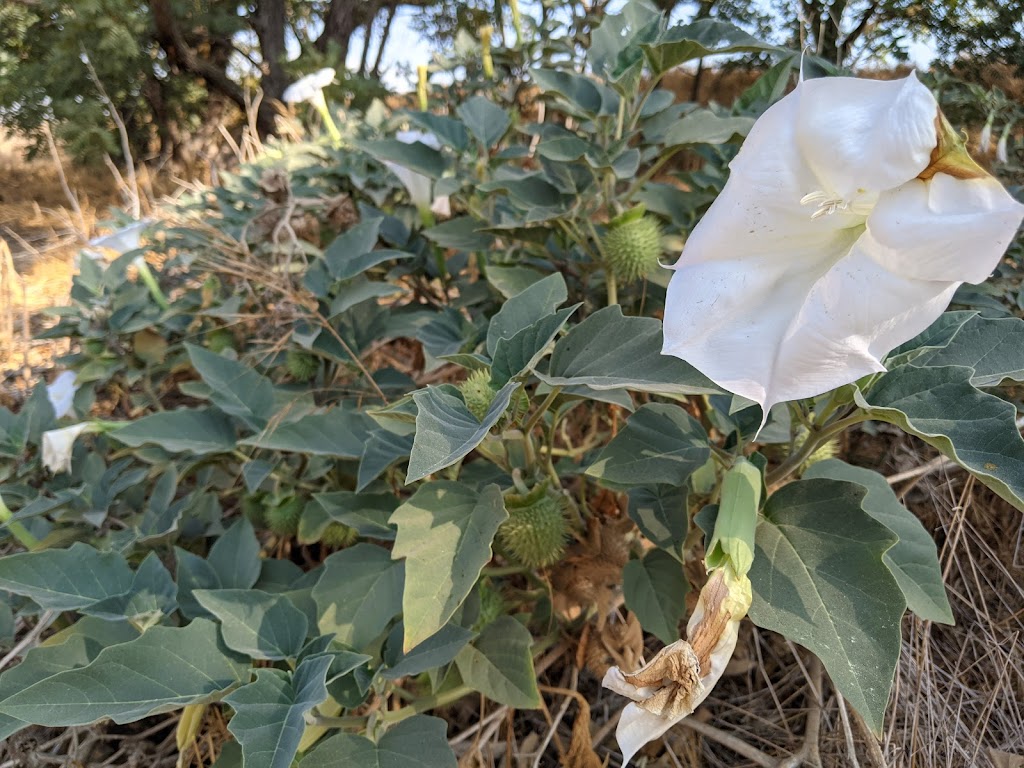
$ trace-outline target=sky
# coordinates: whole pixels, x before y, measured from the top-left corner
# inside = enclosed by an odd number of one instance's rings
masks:
[[[428,63],[433,55],[432,46],[413,29],[412,21],[418,12],[417,8],[405,6],[397,11],[384,55],[382,78],[385,84],[394,91],[407,91],[415,87],[414,73],[417,65]],[[935,45],[933,40],[911,42],[908,48],[911,63],[921,69],[926,69],[935,57]],[[362,32],[357,32],[350,47],[347,65],[350,70],[358,69],[363,43]],[[524,15],[540,5],[529,0],[521,0],[520,5]],[[686,9],[678,9],[672,21],[686,22]],[[617,0],[609,4],[609,12],[615,13],[627,0]],[[373,41],[371,56],[376,54],[377,40]],[[407,70],[411,75],[402,73],[403,68]]]

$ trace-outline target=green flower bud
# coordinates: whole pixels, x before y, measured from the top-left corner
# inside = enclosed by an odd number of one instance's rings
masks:
[[[611,223],[603,240],[603,248],[608,267],[619,281],[626,283],[633,282],[645,276],[659,265],[662,252],[660,224],[656,218],[646,215],[642,207],[628,212]]]
[[[542,484],[526,495],[506,494],[505,505],[510,517],[499,527],[497,536],[500,544],[511,557],[524,565],[535,568],[551,565],[563,555],[569,530],[566,514],[566,501],[558,492],[549,491],[546,484]]]

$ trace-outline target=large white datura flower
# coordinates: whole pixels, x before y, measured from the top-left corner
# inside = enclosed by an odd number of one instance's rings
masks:
[[[282,100],[288,104],[307,102],[314,106],[320,115],[333,141],[340,142],[341,136],[327,106],[324,89],[333,83],[336,77],[335,69],[328,67],[316,71],[305,76],[296,81],[286,88],[282,95]]]
[[[669,286],[665,312],[663,353],[683,358],[726,390],[760,403],[765,414],[776,403],[818,395],[884,369],[882,357],[922,331],[942,313],[961,282],[980,283],[995,269],[1024,216],[1024,208],[964,153],[962,141],[945,120],[930,92],[912,75],[899,81],[874,81],[838,77],[805,81],[758,119],[733,162],[725,188],[690,235]]]
[[[60,419],[72,411],[74,397],[78,388],[76,382],[76,373],[72,371],[64,371],[57,376],[52,383],[48,384],[46,388],[46,394],[54,410],[55,418]]]
[[[78,436],[92,427],[91,422],[82,422],[77,424],[59,429],[47,431],[42,434],[42,460],[43,466],[55,474],[71,471],[73,445]]]
[[[411,201],[426,220],[428,213],[444,218],[451,217],[450,200],[448,196],[433,197],[433,180],[426,176],[390,161],[386,161],[385,165],[402,183],[406,187]],[[401,131],[396,134],[396,140],[406,144],[421,143],[434,150],[440,150],[440,143],[435,134],[417,131]]]

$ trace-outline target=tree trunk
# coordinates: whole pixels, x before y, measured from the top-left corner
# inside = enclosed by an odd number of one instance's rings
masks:
[[[316,49],[322,53],[326,53],[332,41],[338,46],[340,52],[341,66],[345,66],[352,35],[362,22],[361,10],[365,0],[332,0],[324,17],[324,25],[322,33],[315,42]]]
[[[263,65],[261,83],[265,99],[280,99],[288,83],[288,77],[285,71],[286,51],[285,37],[287,24],[286,0],[259,0],[251,20],[252,26],[258,37]]]
[[[381,4],[380,0],[374,0],[371,4],[371,10],[367,15],[363,45],[358,71],[358,75],[361,77],[366,77],[369,58],[369,51],[372,40],[372,34]]]
[[[396,7],[393,6],[388,9],[387,16],[371,74],[373,78],[379,79],[385,47],[388,41],[394,18],[396,14]]]

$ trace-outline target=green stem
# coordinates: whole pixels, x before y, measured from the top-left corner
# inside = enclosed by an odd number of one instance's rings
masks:
[[[464,685],[460,685],[447,691],[443,691],[433,696],[426,697],[409,706],[381,713],[380,721],[393,724],[412,716],[451,704],[468,695],[474,693],[473,689]]]
[[[154,300],[158,304],[162,310],[168,310],[170,305],[168,301],[160,288],[158,282],[149,267],[146,261],[140,256],[133,261],[135,267],[136,267],[139,277],[146,286]]]
[[[529,436],[542,418],[544,414],[550,407],[561,392],[562,388],[556,385],[549,393],[538,409],[524,426],[523,431],[525,435]]]
[[[325,127],[332,138],[333,142],[337,144],[341,142],[341,135],[329,111],[322,89],[313,100],[313,104],[321,117]]]
[[[630,200],[642,186],[652,179],[661,169],[665,165],[684,147],[680,146],[679,147],[667,148],[655,163],[638,179],[633,183],[623,196],[623,200]]]
[[[305,716],[305,721],[307,725],[317,726],[327,728],[334,728],[363,729],[367,724],[368,718],[364,716],[350,716],[334,717],[319,715],[310,713]]]
[[[777,468],[766,474],[765,481],[768,486],[775,485],[800,467],[820,446],[841,433],[850,427],[868,420],[869,416],[865,413],[860,412],[839,420],[825,427],[819,432],[811,433],[798,451],[792,454]]]
[[[617,282],[614,273],[611,269],[606,267],[605,271],[607,295],[607,302],[609,306],[618,304],[617,289]]]
[[[0,525],[6,525],[12,536],[27,550],[33,550],[39,547],[39,541],[19,522],[12,520],[13,514],[0,497]]]

